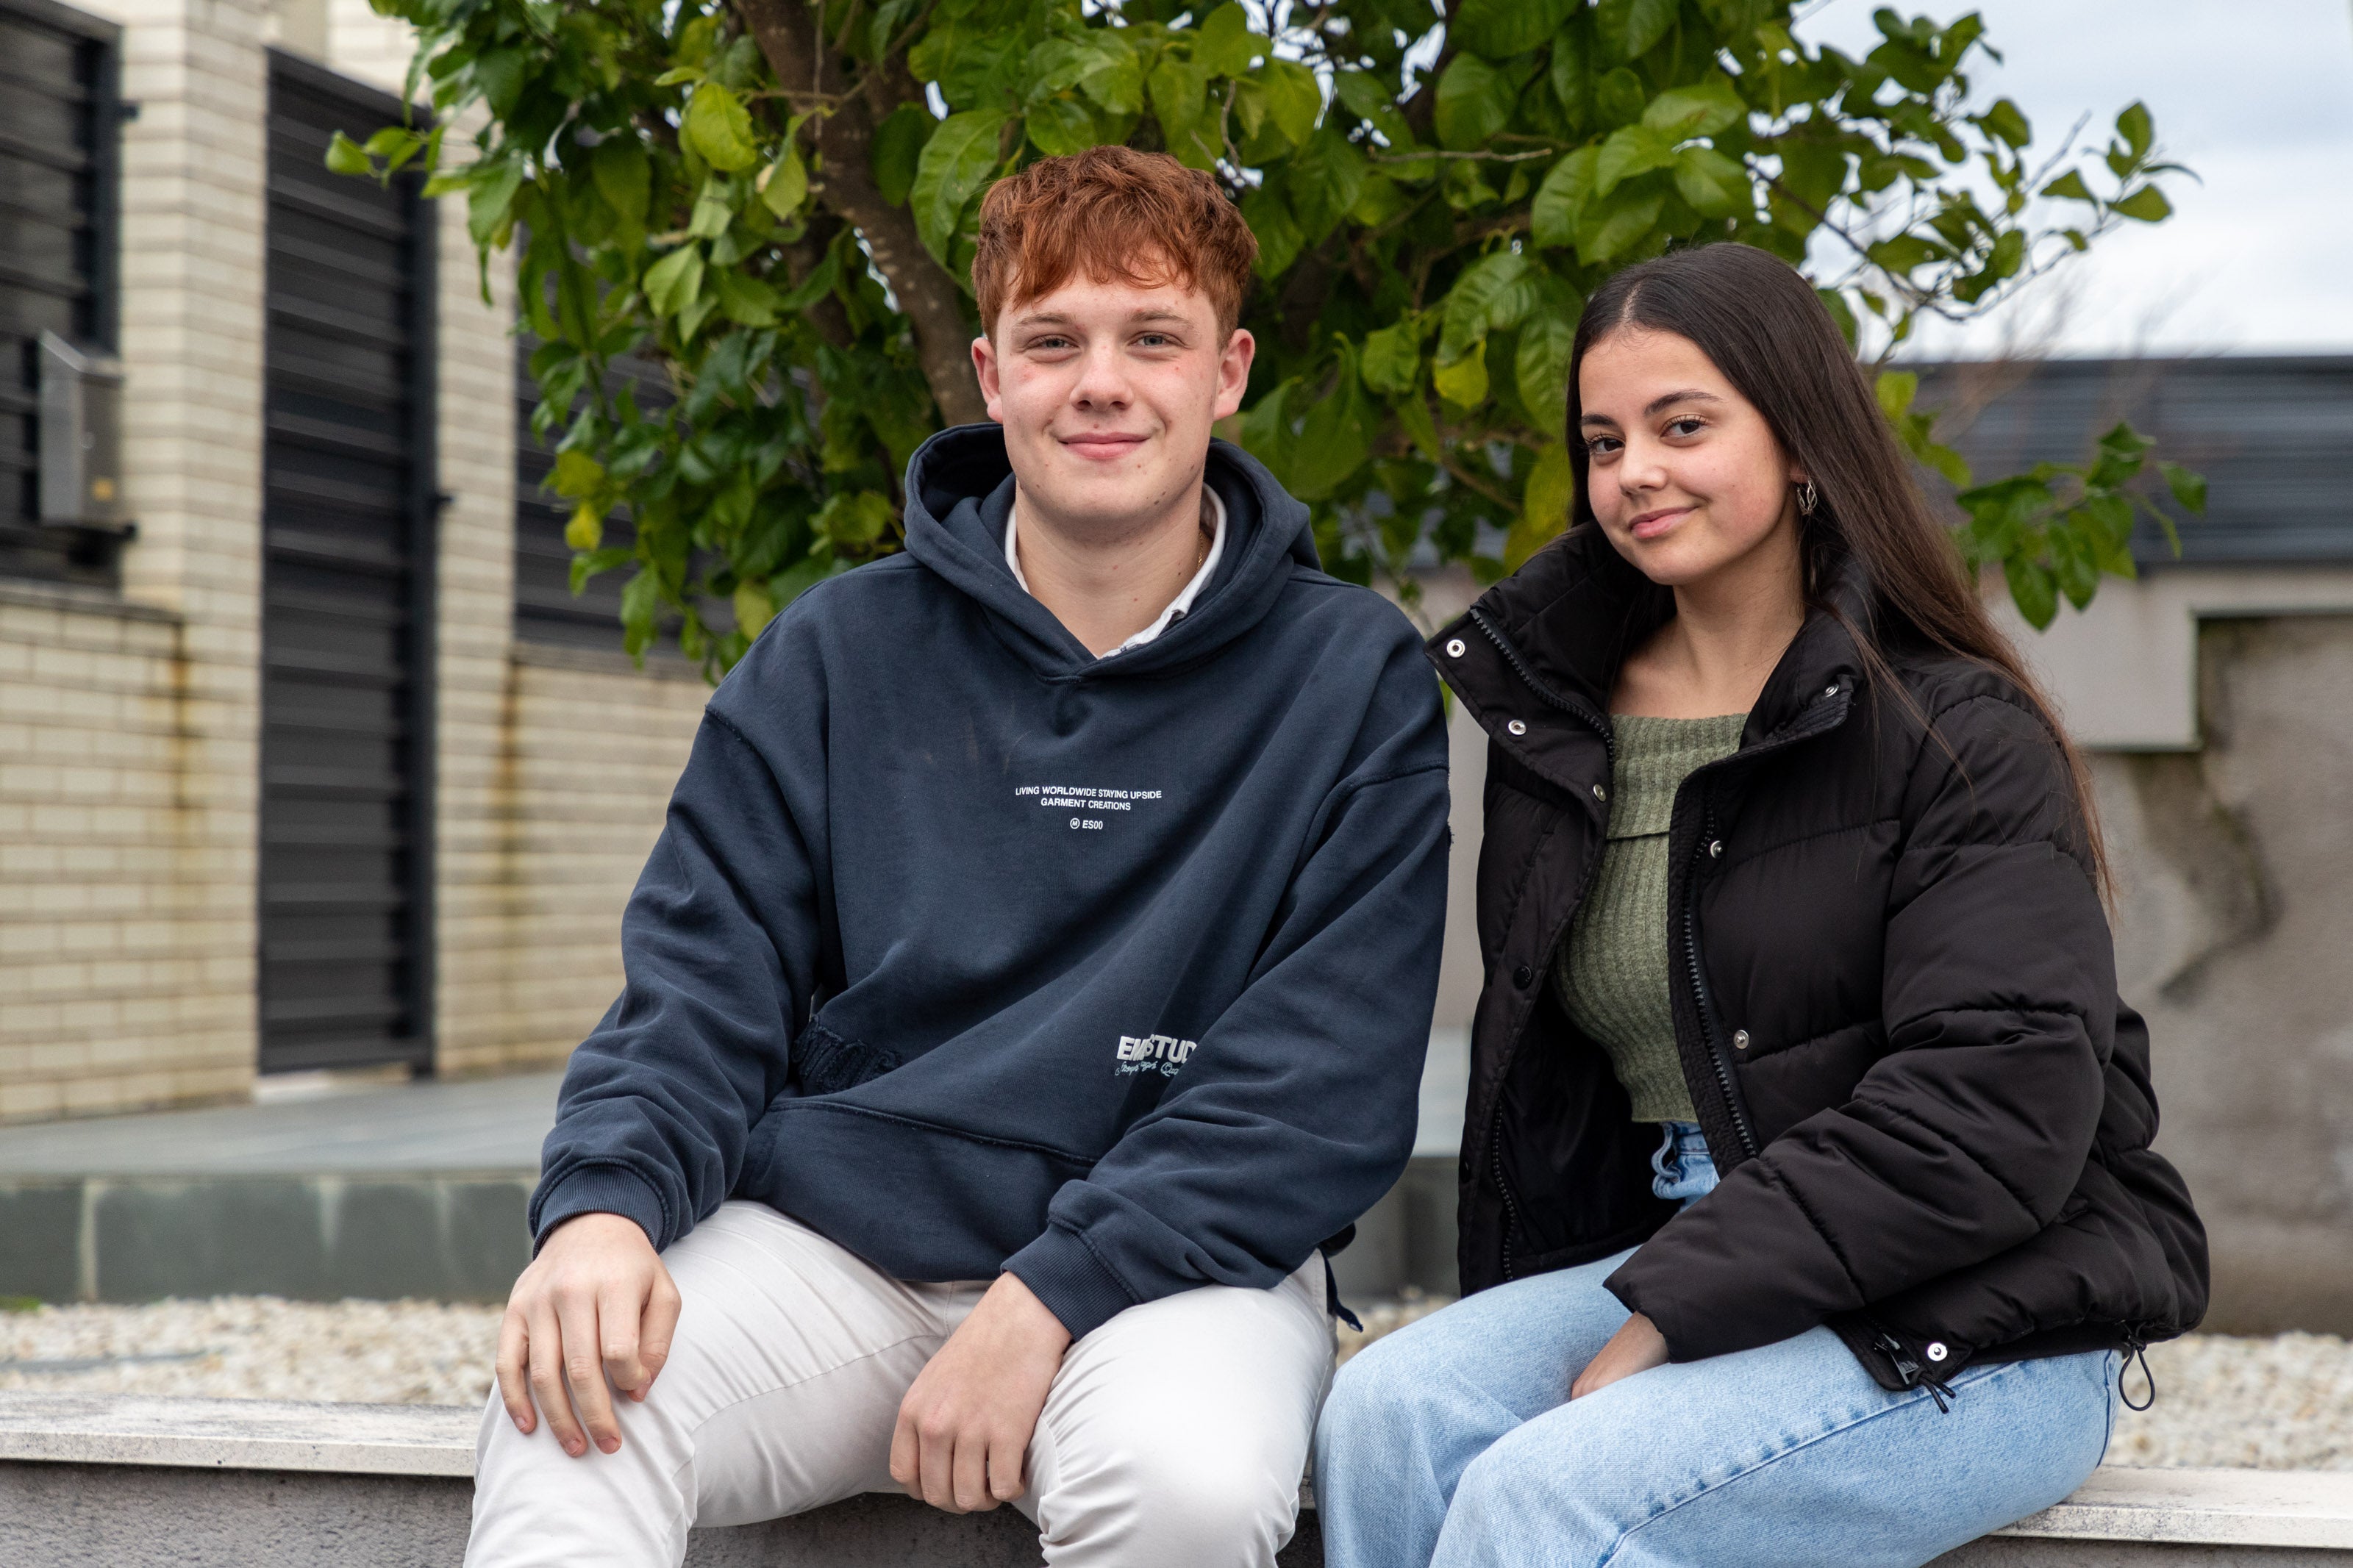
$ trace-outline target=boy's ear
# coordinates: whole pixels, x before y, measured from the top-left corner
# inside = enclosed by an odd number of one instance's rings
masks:
[[[985,333],[972,340],[971,353],[976,378],[984,397],[986,411],[991,420],[1003,423],[999,410],[1000,384],[995,348],[988,335]]]
[[[1255,353],[1255,338],[1246,330],[1237,327],[1229,334],[1220,356],[1213,418],[1221,419],[1238,413],[1246,392]]]

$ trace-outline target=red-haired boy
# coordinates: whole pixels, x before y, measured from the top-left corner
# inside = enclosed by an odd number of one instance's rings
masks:
[[[993,421],[934,437],[908,468],[905,553],[820,584],[781,613],[715,694],[624,922],[625,992],[571,1061],[531,1215],[541,1250],[512,1292],[481,1439],[470,1564],[679,1563],[691,1526],[745,1523],[895,1487],[956,1512],[1013,1501],[1037,1522],[1048,1563],[1139,1568],[1270,1563],[1293,1530],[1299,1479],[1333,1360],[1325,1245],[1384,1193],[1409,1152],[1439,951],[1447,843],[1444,742],[1435,690],[1410,624],[1384,600],[1318,572],[1305,509],[1210,426],[1241,404],[1255,344],[1236,324],[1256,245],[1216,183],[1163,155],[1105,148],[1037,163],[989,193],[974,275],[986,333],[972,350]]]

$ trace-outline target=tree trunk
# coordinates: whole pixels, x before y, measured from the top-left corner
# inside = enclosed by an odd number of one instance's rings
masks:
[[[805,105],[830,103],[833,110],[810,121],[821,168],[811,179],[816,196],[826,207],[858,229],[871,256],[911,322],[920,365],[946,425],[984,422],[987,415],[971,366],[970,345],[974,332],[965,314],[962,289],[923,246],[911,212],[884,201],[870,172],[874,108],[844,75],[834,50],[818,37],[817,19],[803,0],[735,0],[741,16],[788,98]]]

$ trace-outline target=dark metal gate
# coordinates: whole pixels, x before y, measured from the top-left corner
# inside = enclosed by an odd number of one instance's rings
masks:
[[[111,351],[115,333],[115,195],[118,156],[117,27],[47,0],[0,0],[0,573],[104,585],[111,583],[117,537],[87,529],[41,525],[37,494],[38,340],[46,331],[85,350]]]
[[[436,505],[432,438],[432,208],[406,180],[390,188],[328,171],[322,160],[334,130],[360,138],[399,119],[398,101],[287,55],[270,58],[259,909],[260,1068],[264,1071],[431,1060],[431,606]]]

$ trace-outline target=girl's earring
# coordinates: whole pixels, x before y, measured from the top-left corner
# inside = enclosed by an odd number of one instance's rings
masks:
[[[1799,485],[1797,499],[1798,509],[1802,516],[1811,516],[1819,504],[1818,490],[1810,479]]]

